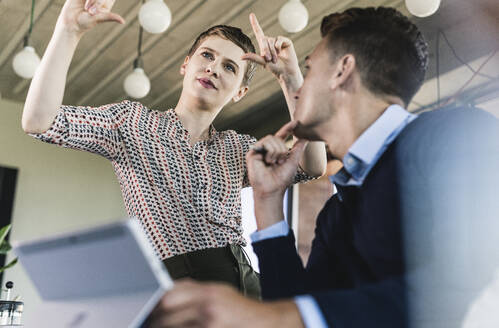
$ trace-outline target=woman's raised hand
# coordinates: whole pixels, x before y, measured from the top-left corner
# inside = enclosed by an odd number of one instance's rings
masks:
[[[252,61],[264,67],[272,73],[278,78],[293,76],[296,74],[301,74],[297,58],[292,41],[288,38],[282,36],[272,37],[265,35],[259,23],[255,14],[251,13],[249,17],[250,23],[254,32],[255,37],[257,41],[260,54],[248,53],[243,55],[242,59]]]
[[[107,22],[116,22],[124,25],[124,20],[120,15],[110,12],[114,4],[115,0],[67,0],[64,5],[60,14],[58,24],[61,24],[63,28],[69,32],[81,35],[95,26],[100,23]]]

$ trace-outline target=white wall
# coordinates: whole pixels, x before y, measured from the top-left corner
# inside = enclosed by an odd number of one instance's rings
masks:
[[[38,141],[24,134],[20,123],[23,105],[0,99],[0,165],[19,169],[14,202],[12,221],[13,225],[10,241],[19,241],[95,225],[125,216],[125,211],[118,183],[111,165],[107,160],[96,155],[68,149],[64,149]],[[15,283],[13,296],[20,294],[25,302],[25,316],[29,316],[29,309],[36,307],[40,300],[20,264],[4,273],[4,281],[11,280]]]

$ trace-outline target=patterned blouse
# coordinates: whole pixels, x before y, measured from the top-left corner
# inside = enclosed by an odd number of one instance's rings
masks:
[[[162,112],[151,110],[137,102],[124,101],[120,103],[105,105],[100,107],[62,106],[51,128],[42,134],[31,134],[37,139],[65,147],[92,152],[103,156],[111,161],[119,181],[128,215],[139,219],[148,237],[161,259],[206,248],[221,247],[231,244],[246,245],[242,234],[240,190],[249,185],[246,170],[245,154],[256,139],[250,136],[239,134],[231,130],[218,132],[211,125],[209,139],[189,145],[189,135],[173,109]],[[312,179],[300,170],[295,178],[295,182]]]

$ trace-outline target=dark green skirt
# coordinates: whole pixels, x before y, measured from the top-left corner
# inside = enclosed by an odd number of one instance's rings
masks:
[[[241,246],[235,245],[227,245],[229,246],[218,248],[211,248],[174,256],[163,261],[173,280],[175,280],[188,277],[200,281],[209,281],[226,283],[234,287],[245,295],[256,299],[260,299],[260,284],[258,275],[251,267]]]

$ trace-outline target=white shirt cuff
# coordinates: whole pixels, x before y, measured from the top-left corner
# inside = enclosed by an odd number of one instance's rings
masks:
[[[258,231],[256,231],[250,235],[252,242],[256,242],[267,239],[285,236],[289,233],[289,227],[286,221],[284,220],[281,221],[270,226],[262,230]]]
[[[294,299],[306,328],[329,328],[320,309],[315,300],[312,296],[308,295],[302,295],[294,298]]]

